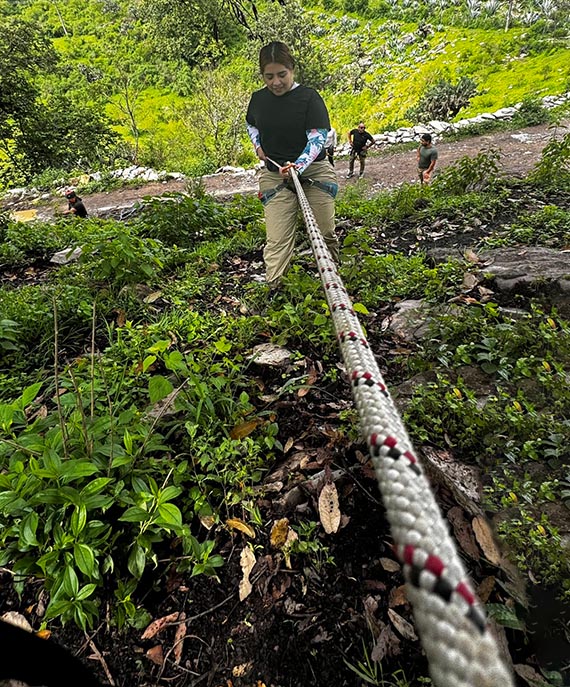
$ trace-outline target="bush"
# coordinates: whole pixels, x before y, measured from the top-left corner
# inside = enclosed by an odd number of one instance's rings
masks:
[[[142,215],[138,221],[138,225],[141,235],[159,240],[167,245],[185,248],[193,247],[199,242],[220,236],[228,224],[228,214],[226,208],[209,196],[203,195],[200,191],[192,196],[188,196],[180,194],[173,194],[147,200],[144,207]]]
[[[570,188],[570,133],[567,133],[562,140],[551,140],[543,150],[541,159],[533,171],[530,176],[530,181],[540,186],[563,190]]]
[[[462,108],[466,107],[477,93],[477,83],[469,77],[462,76],[455,85],[450,81],[444,78],[439,79],[435,84],[426,84],[425,92],[416,105],[407,111],[406,116],[413,121],[420,121],[435,120],[448,121],[454,118]]]
[[[549,113],[547,109],[543,107],[541,101],[533,98],[526,98],[522,103],[520,108],[513,117],[512,121],[513,125],[520,127],[535,126],[547,122],[549,119]]]

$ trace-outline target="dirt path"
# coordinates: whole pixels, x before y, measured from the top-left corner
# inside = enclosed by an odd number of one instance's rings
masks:
[[[551,129],[547,124],[514,131],[500,132],[469,138],[456,142],[442,142],[437,145],[439,156],[437,169],[441,170],[464,156],[475,157],[479,152],[494,147],[501,151],[501,168],[510,175],[525,176],[537,162],[544,147],[553,136],[561,137],[568,128]],[[386,147],[383,151],[371,154],[367,161],[365,179],[371,190],[377,191],[417,180],[415,150],[392,152]],[[122,210],[126,211],[144,197],[187,190],[188,181],[170,181],[166,182],[152,182],[139,187],[92,194],[83,194],[83,200],[91,215],[104,217]],[[221,198],[238,193],[256,193],[257,181],[254,169],[240,174],[224,173],[202,177],[206,192]],[[4,208],[13,212],[32,209],[37,210],[37,218],[48,220],[67,207],[60,197],[53,197],[42,202],[26,200],[18,202],[4,203]],[[347,185],[356,183],[356,179],[346,180],[349,160],[345,157],[335,160],[341,189]]]

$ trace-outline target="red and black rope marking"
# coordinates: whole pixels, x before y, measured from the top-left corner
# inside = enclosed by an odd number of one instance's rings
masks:
[[[409,466],[415,474],[419,476],[421,473],[416,456],[410,450],[401,451],[397,446],[398,441],[395,437],[389,436],[379,442],[381,438],[377,433],[370,434],[369,443],[375,457],[380,456],[380,450],[382,446],[387,446],[389,449],[386,455],[392,459],[397,460],[403,455],[409,462]]]
[[[361,374],[355,370],[352,374],[352,378],[353,386],[357,387],[361,384],[365,385],[369,387],[378,386],[381,392],[385,397],[389,396],[386,386],[381,382],[374,379],[372,374],[368,372]],[[378,435],[374,434],[371,436],[375,437]]]
[[[484,615],[475,605],[476,599],[466,583],[462,581],[454,587],[445,576],[445,564],[439,557],[433,554],[428,555],[423,565],[418,565],[414,560],[414,554],[417,549],[411,545],[405,545],[401,551],[401,559],[405,566],[404,571],[410,584],[417,588],[426,589],[424,577],[424,584],[420,584],[420,575],[425,570],[432,574],[435,578],[432,588],[428,590],[442,598],[445,602],[449,603],[454,592],[463,598],[468,603],[468,611],[466,616],[477,628],[482,635],[486,629],[486,621]]]

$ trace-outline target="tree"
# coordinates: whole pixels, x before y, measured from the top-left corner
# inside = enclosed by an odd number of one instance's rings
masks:
[[[57,68],[57,56],[49,41],[33,25],[19,20],[3,19],[0,25],[0,155],[2,161],[0,180],[11,183],[23,181],[49,167],[74,167],[82,158],[85,163],[93,162],[113,140],[113,135],[104,116],[84,102],[77,102],[64,93],[43,96],[37,84],[37,78],[40,73],[54,72]]]
[[[228,12],[224,0],[143,0],[141,15],[156,45],[167,58],[174,60],[180,60],[193,67],[205,64],[218,64],[227,53],[229,47],[238,44],[242,37],[242,32],[234,14]],[[236,0],[236,8],[240,5]]]
[[[256,64],[259,50],[262,46],[272,41],[278,40],[287,44],[291,49],[297,61],[296,74],[297,80],[305,85],[321,89],[328,81],[330,74],[330,59],[312,38],[317,32],[316,25],[309,15],[298,2],[292,0],[285,5],[278,7],[270,4],[260,15],[254,28],[256,39],[249,44],[250,57]]]
[[[216,167],[235,162],[242,151],[241,139],[245,129],[244,115],[251,92],[237,73],[226,68],[204,72],[197,85],[195,95],[186,108],[183,117],[188,126],[198,132],[207,159],[214,161]]]

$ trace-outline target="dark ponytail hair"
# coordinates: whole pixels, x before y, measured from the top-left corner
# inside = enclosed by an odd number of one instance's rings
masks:
[[[284,65],[288,69],[293,70],[295,66],[295,60],[291,53],[289,48],[285,43],[278,41],[274,41],[261,48],[259,55],[259,63],[261,75],[263,74],[266,66],[272,63],[276,63]]]

